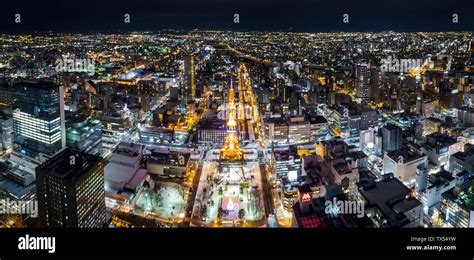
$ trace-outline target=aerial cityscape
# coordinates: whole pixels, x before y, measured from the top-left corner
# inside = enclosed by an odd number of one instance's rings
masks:
[[[0,35],[0,212],[0,228],[44,227],[119,228],[250,228],[254,227],[285,228],[388,228],[411,227],[440,228],[472,228],[474,224],[474,40],[472,32],[338,32],[316,33],[274,31],[188,30],[168,30],[119,33],[67,33],[45,32]]]

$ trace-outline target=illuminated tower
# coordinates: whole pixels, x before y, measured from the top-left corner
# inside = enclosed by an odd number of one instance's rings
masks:
[[[220,153],[220,158],[223,160],[234,161],[242,159],[242,151],[239,145],[239,139],[237,134],[236,111],[236,107],[234,101],[234,91],[232,87],[229,93],[228,110],[229,114],[227,124],[227,133],[225,139],[224,147],[222,149]]]

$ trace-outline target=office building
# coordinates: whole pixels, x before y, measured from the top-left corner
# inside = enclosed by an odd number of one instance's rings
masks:
[[[366,62],[361,62],[355,65],[355,80],[356,96],[359,100],[360,98],[361,103],[364,103],[368,101],[369,95],[370,80],[371,76],[369,66]]]
[[[388,124],[381,128],[382,142],[382,146],[383,152],[392,152],[390,151],[398,150],[402,148],[402,129],[399,127],[393,124]]]
[[[310,128],[311,138],[314,141],[325,140],[328,133],[328,122],[324,116],[319,115],[315,115],[313,116],[307,116],[307,120],[308,120],[310,124]]]
[[[473,189],[474,185],[474,181],[472,180],[460,184],[456,183],[457,186],[443,193],[439,206],[433,215],[436,222],[441,223],[443,227],[466,228],[470,228],[474,227],[474,206],[471,199],[474,195]]]
[[[68,227],[91,228],[101,228],[105,223],[105,203],[104,180],[104,167],[105,163],[101,157],[96,156],[73,150],[67,148],[54,156],[36,168],[37,184],[36,186],[40,221],[42,226],[49,227]]]
[[[281,144],[288,144],[288,138],[289,132],[288,125],[286,120],[282,118],[266,118],[264,119],[265,131],[265,139],[272,143],[276,145]]]
[[[69,148],[76,150],[83,151],[87,153],[94,154],[98,154],[100,151],[102,140],[101,121],[92,117],[77,115],[66,117],[66,143]]]
[[[403,149],[396,150],[384,154],[383,165],[383,170],[384,174],[392,173],[398,179],[403,182],[407,185],[411,187],[415,186],[415,179],[418,165],[423,165],[427,167],[427,156],[423,154],[418,151],[415,151],[409,148],[405,148]]]
[[[467,171],[470,176],[474,176],[474,149],[469,149],[469,150],[465,148],[465,152],[457,152],[450,156],[449,171],[453,173],[453,174],[457,174],[464,171]]]
[[[50,82],[32,81],[26,81],[14,85],[13,119],[14,141],[14,147],[15,151],[34,157],[41,153],[48,155],[52,155],[66,146],[63,91],[63,88]]]
[[[435,105],[433,101],[431,100],[423,100],[420,98],[419,97],[416,101],[416,112],[424,116],[432,116],[435,112]]]
[[[445,170],[449,169],[450,165],[450,157],[454,154],[463,150],[464,144],[461,138],[453,137],[439,133],[434,133],[426,136],[426,142],[421,145],[423,153],[427,155],[430,162],[437,167],[446,167]]]
[[[420,196],[420,200],[423,205],[424,213],[427,214],[433,206],[437,205],[442,200],[442,194],[454,188],[456,184],[456,180],[451,173],[443,170],[440,171],[440,172],[426,176],[425,184],[425,188],[419,191]]]
[[[288,124],[288,143],[291,145],[302,144],[309,143],[311,139],[310,130],[310,126],[309,122],[304,119],[304,117],[290,117]]]

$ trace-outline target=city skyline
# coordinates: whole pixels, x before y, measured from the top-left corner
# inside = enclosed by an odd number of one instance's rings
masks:
[[[1,34],[0,41],[3,47],[0,54],[0,155],[0,201],[8,201],[8,209],[18,212],[18,205],[38,205],[39,212],[25,212],[0,215],[0,224],[4,227],[93,227],[100,228],[139,227],[162,228],[210,227],[377,228],[412,227],[442,228],[453,227],[474,227],[470,217],[473,208],[474,100],[474,66],[473,35],[469,32],[363,32],[303,33],[281,32],[181,31],[137,32],[122,34]]]
[[[129,1],[119,0],[41,1],[18,0],[1,2],[0,18],[0,260],[30,257],[51,258],[100,256],[118,258],[195,257],[199,255],[277,257],[389,256],[426,258],[431,256],[472,257],[474,232],[474,2],[470,0],[384,0],[141,0]]]

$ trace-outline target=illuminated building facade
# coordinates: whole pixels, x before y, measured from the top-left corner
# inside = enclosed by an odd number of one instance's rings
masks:
[[[290,117],[288,125],[288,141],[290,145],[302,144],[309,143],[311,139],[310,125],[309,122],[304,119],[304,117]]]
[[[194,98],[196,93],[195,84],[195,70],[194,66],[195,60],[194,54],[192,54],[184,57],[184,78],[185,90],[187,97],[189,94],[189,98]]]
[[[86,152],[92,154],[97,154],[101,147],[102,132],[101,131],[101,124],[100,120],[90,117],[76,115],[76,116],[68,118],[66,124],[66,143],[69,148],[77,150]]]
[[[37,194],[39,214],[40,221],[42,226],[51,227],[69,227],[92,228],[98,228],[103,226],[105,222],[105,201],[104,178],[104,167],[105,163],[101,157],[96,156],[76,151],[69,149],[65,149],[36,168],[37,184]]]
[[[448,191],[444,192],[441,196],[441,202],[433,215],[434,221],[440,224],[444,227],[465,228],[470,228],[474,227],[474,206],[472,202],[473,192],[474,182],[465,178],[462,180],[456,180],[456,187]]]
[[[17,84],[14,88],[13,117],[14,143],[14,149],[21,153],[34,156],[41,153],[51,155],[64,147],[66,143],[65,132],[63,89],[53,83],[47,82],[39,82],[28,81]]]
[[[281,144],[283,145],[288,144],[289,128],[287,122],[287,120],[283,118],[265,118],[264,121],[264,132],[266,140],[268,140],[272,142],[277,145]]]
[[[213,120],[201,120],[199,123],[197,128],[198,140],[199,143],[212,143],[223,144],[227,134],[225,121],[221,120],[214,116]]]
[[[355,74],[356,92],[356,96],[363,102],[364,102],[368,101],[369,93],[369,91],[370,77],[371,79],[369,65],[365,62],[361,62],[355,66]]]

